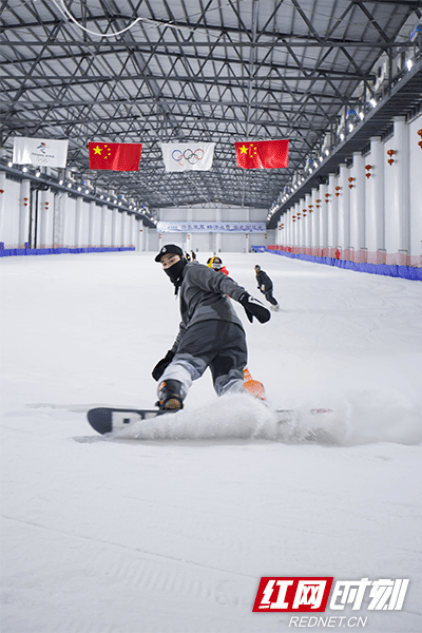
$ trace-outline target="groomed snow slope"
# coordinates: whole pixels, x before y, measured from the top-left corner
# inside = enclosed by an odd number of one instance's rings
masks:
[[[173,342],[180,317],[171,285],[149,252],[9,258],[1,261],[2,419],[1,424],[2,526],[1,531],[2,633],[281,633],[290,629],[290,614],[251,612],[261,576],[332,576],[336,579],[410,578],[403,611],[367,611],[367,599],[360,611],[326,612],[330,615],[366,617],[366,633],[418,633],[422,630],[421,497],[422,417],[421,413],[422,283],[369,275],[263,254],[222,254],[231,276],[257,296],[253,267],[258,262],[272,278],[281,308],[266,325],[250,324],[237,303],[248,336],[250,373],[265,383],[268,399],[276,408],[300,407],[302,422],[275,431],[270,413],[248,398],[215,398],[209,372],[193,386],[177,424],[162,423],[155,440],[108,440],[96,435],[84,418],[88,406],[101,404],[152,407],[156,386],[149,373]],[[315,421],[305,413],[309,407],[332,407],[333,411],[324,434],[309,434]],[[330,631],[345,631],[344,626],[333,626]],[[211,254],[197,254],[202,262]]]

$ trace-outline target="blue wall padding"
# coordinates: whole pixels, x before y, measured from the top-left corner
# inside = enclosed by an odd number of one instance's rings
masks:
[[[346,260],[342,260],[334,258],[324,257],[320,257],[302,254],[294,254],[270,249],[266,249],[266,252],[291,258],[322,264],[333,266],[345,269],[373,274],[403,278],[411,280],[422,280],[422,268],[394,265],[362,263],[357,263]]]
[[[35,249],[8,249],[0,248],[0,257],[15,256],[20,256],[22,255],[27,256],[44,255],[69,253],[74,254],[96,252],[104,252],[127,251],[134,251],[135,247],[94,247],[90,248],[57,248]]]

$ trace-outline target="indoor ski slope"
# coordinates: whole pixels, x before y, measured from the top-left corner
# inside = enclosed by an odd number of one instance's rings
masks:
[[[312,436],[314,421],[303,413],[302,423],[274,432],[269,411],[246,397],[216,399],[208,372],[191,389],[182,418],[174,428],[168,423],[156,439],[141,441],[107,440],[95,434],[84,418],[87,407],[100,404],[152,407],[156,398],[151,369],[170,347],[177,332],[179,315],[171,284],[150,252],[5,258],[1,263],[2,423],[1,435],[2,523],[1,531],[2,633],[283,633],[294,629],[289,613],[251,613],[261,576],[332,576],[337,580],[410,578],[403,611],[369,611],[367,598],[360,611],[326,611],[326,615],[347,617],[330,631],[350,630],[354,615],[366,618],[366,625],[356,629],[370,633],[419,633],[422,629],[421,493],[422,469],[422,423],[421,364],[422,342],[422,283],[353,272],[266,254],[221,254],[233,278],[258,297],[253,267],[258,262],[274,281],[274,293],[282,308],[266,325],[248,323],[242,307],[235,303],[247,331],[251,375],[265,383],[269,402],[276,407],[331,407],[334,411],[324,432]],[[197,253],[203,264],[212,253]]]

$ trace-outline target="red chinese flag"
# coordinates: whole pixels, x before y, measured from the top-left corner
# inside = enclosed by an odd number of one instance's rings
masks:
[[[239,142],[235,143],[237,166],[246,169],[275,169],[288,167],[288,160],[289,140],[271,140],[273,141]]]
[[[133,171],[139,171],[139,163],[141,156],[142,144],[122,143],[105,143],[89,142],[89,153],[90,169],[95,170]]]

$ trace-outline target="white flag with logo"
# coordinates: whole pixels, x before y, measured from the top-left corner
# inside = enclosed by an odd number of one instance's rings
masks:
[[[69,140],[60,140],[44,139],[24,137],[14,137],[13,159],[13,163],[18,164],[31,164],[35,166],[66,167],[68,146]]]
[[[161,147],[166,171],[171,172],[183,172],[188,170],[201,171],[209,171],[212,167],[215,143],[199,142],[194,141],[186,143],[162,143]]]

